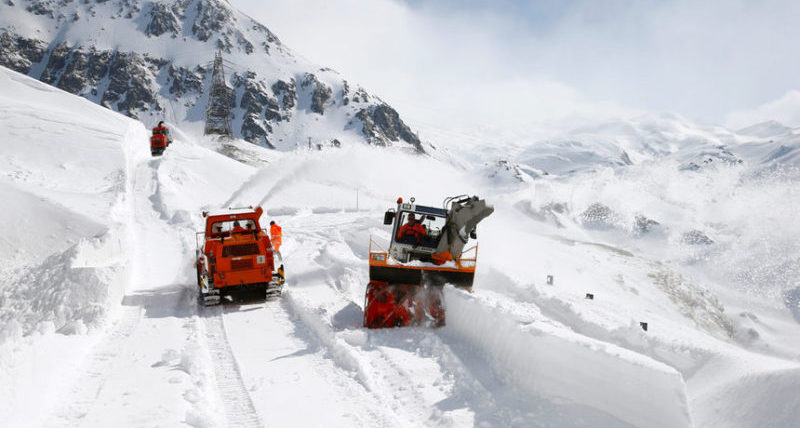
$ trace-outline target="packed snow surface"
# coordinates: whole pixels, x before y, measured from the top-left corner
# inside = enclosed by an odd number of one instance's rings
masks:
[[[795,219],[799,198],[795,132],[770,126],[750,129],[751,136],[718,129],[698,129],[676,117],[646,118],[587,129],[526,148],[505,145],[516,161],[485,162],[490,149],[468,140],[461,146],[439,134],[442,149],[435,157],[361,146],[276,152],[242,142],[195,138],[173,129],[174,142],[161,157],[150,157],[145,125],[5,69],[0,69],[0,195],[6,203],[2,213],[0,301],[0,420],[8,427],[192,426],[197,427],[302,426],[349,427],[397,426],[642,427],[794,427],[800,419],[800,224]],[[484,196],[497,210],[477,227],[480,244],[473,293],[446,287],[447,325],[439,329],[417,328],[367,330],[361,326],[371,238],[385,246],[391,233],[381,219],[399,195],[434,206],[448,196],[465,193]],[[284,228],[282,255],[288,282],[280,299],[198,307],[193,263],[202,211],[262,205],[262,227],[272,219]]]

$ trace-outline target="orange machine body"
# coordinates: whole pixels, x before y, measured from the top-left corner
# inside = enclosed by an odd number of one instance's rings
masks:
[[[163,154],[170,141],[168,137],[168,132],[166,127],[162,126],[157,126],[152,129],[152,135],[150,138],[151,155],[155,156]]]
[[[282,267],[276,270],[269,234],[260,227],[259,219],[263,211],[260,206],[253,209],[233,210],[206,216],[205,232],[197,232],[203,237],[202,244],[198,243],[198,257],[197,261],[198,285],[208,293],[224,295],[239,291],[256,290],[263,290],[267,292],[283,284]]]

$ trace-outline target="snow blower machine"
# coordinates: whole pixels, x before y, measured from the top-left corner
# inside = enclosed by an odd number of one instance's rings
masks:
[[[150,138],[151,156],[158,156],[162,155],[165,150],[169,145],[172,141],[167,128],[163,125],[163,121],[160,121],[157,126],[152,129],[152,135]]]
[[[384,225],[393,225],[388,251],[381,249],[370,237],[369,268],[370,281],[366,289],[364,312],[364,326],[368,328],[381,328],[418,325],[438,327],[445,324],[445,310],[442,297],[443,285],[448,284],[471,291],[475,272],[477,256],[477,244],[465,250],[465,246],[470,238],[476,239],[476,225],[493,212],[494,208],[475,196],[462,195],[445,199],[442,208],[416,205],[414,197],[406,204],[400,197],[397,201],[397,208],[388,210],[384,217]]]
[[[206,212],[201,213],[206,220],[205,231],[196,233],[197,253],[196,267],[200,302],[206,306],[218,305],[223,297],[235,298],[248,296],[263,299],[280,296],[284,280],[283,264],[276,269],[273,251],[268,232],[260,228],[259,220],[263,211],[261,207],[248,207],[210,213]]]

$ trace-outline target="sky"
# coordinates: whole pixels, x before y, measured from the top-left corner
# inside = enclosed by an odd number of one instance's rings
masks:
[[[796,44],[800,37],[800,1],[711,0],[705,1],[565,0],[290,0],[230,0],[233,5],[270,28],[288,47],[311,62],[337,70],[348,80],[361,85],[416,121],[455,126],[535,127],[545,123],[567,123],[663,112],[676,113],[693,120],[737,128],[765,120],[775,120],[800,128],[800,50]]]

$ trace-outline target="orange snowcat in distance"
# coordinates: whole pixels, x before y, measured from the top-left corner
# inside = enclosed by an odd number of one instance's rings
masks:
[[[152,136],[150,137],[151,155],[154,156],[158,156],[162,155],[166,148],[172,141],[169,135],[168,129],[163,125],[163,121],[160,121],[158,125],[152,129]]]
[[[200,302],[207,306],[219,304],[222,297],[250,296],[264,299],[280,295],[284,280],[283,264],[276,269],[273,251],[268,232],[260,227],[259,220],[263,211],[261,207],[231,209],[212,213],[206,212],[201,213],[206,219],[205,231],[196,233],[197,243],[197,259],[196,263]]]
[[[408,204],[399,197],[396,210],[390,209],[384,215],[384,225],[393,225],[388,251],[378,248],[374,240],[370,237],[369,262],[370,281],[366,288],[364,311],[364,327],[377,328],[416,325],[441,326],[445,324],[445,309],[442,298],[443,285],[448,284],[471,291],[474,278],[477,256],[477,245],[464,250],[465,245],[470,238],[476,239],[476,225],[495,210],[484,201],[475,196],[462,195],[445,199],[442,208],[416,205],[413,197]]]

